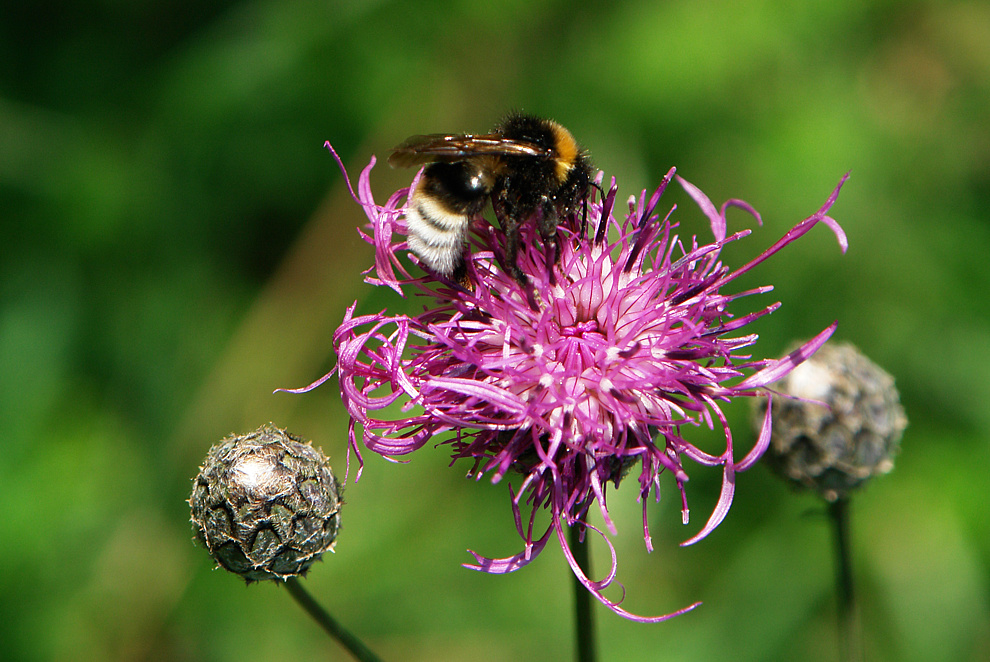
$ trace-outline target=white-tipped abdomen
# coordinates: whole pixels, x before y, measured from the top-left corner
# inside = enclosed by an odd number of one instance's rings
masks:
[[[464,244],[470,223],[470,217],[452,212],[444,207],[442,203],[430,197],[414,195],[405,213],[408,229],[408,246],[430,270],[443,275],[451,275],[460,264],[463,258]]]

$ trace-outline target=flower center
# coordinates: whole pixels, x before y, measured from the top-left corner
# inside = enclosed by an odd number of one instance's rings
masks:
[[[561,328],[561,335],[565,337],[580,337],[589,332],[598,332],[598,326],[597,322],[593,320],[578,322],[572,325]]]

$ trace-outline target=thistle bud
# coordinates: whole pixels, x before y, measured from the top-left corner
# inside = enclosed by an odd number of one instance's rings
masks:
[[[890,472],[907,420],[891,376],[864,356],[850,343],[826,345],[783,379],[773,385],[773,389],[789,397],[773,398],[773,425],[770,446],[763,458],[772,469],[786,479],[815,491],[829,501],[835,501],[875,475]],[[760,425],[766,410],[766,400],[760,400],[754,422]]]
[[[244,436],[232,435],[211,448],[194,482],[189,504],[196,537],[218,564],[250,581],[269,579],[284,579],[304,573],[325,551],[333,549],[340,524],[341,489],[324,454],[298,438],[270,424]]]

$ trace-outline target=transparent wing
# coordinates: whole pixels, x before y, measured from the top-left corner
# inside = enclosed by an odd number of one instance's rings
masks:
[[[419,164],[441,161],[456,161],[478,155],[528,156],[539,158],[549,158],[552,151],[529,142],[506,139],[496,134],[431,134],[412,136],[394,149],[387,162],[393,167],[408,167]]]

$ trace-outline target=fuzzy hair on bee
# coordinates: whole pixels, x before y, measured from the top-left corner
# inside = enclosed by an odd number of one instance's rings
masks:
[[[412,136],[393,150],[388,163],[396,168],[427,164],[406,208],[409,248],[430,271],[456,282],[465,282],[469,231],[472,220],[480,215],[490,200],[496,219],[507,236],[504,267],[517,282],[524,286],[529,282],[517,263],[521,225],[534,221],[543,241],[556,252],[556,229],[560,220],[578,212],[586,202],[592,185],[592,167],[587,155],[566,128],[554,121],[524,114],[511,114],[487,134],[436,134]]]

